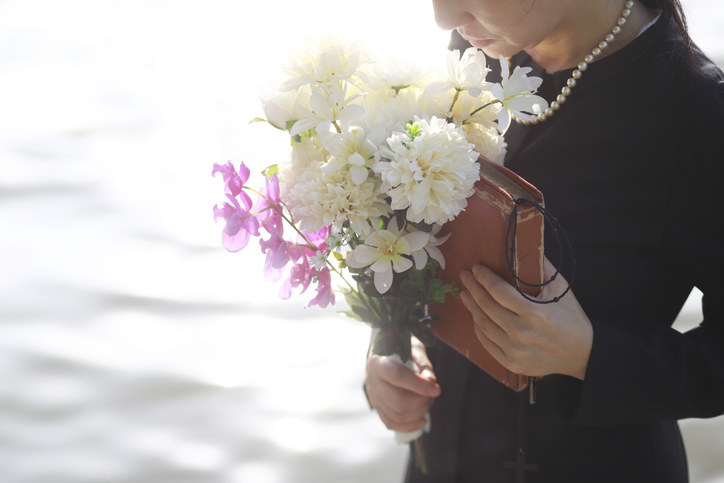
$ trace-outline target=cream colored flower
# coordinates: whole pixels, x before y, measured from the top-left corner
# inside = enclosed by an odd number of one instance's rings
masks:
[[[291,59],[284,71],[291,77],[281,85],[280,90],[285,91],[294,90],[306,84],[326,86],[338,84],[342,81],[350,81],[359,74],[358,70],[367,60],[366,55],[359,49],[354,46],[340,43],[338,39],[327,38],[312,46],[308,46]]]
[[[468,142],[463,129],[448,123],[443,119],[434,117],[428,121],[423,119],[409,126],[408,131],[394,133],[388,140],[388,147],[381,147],[382,159],[373,166],[373,170],[379,174],[382,180],[381,191],[391,197],[391,209],[396,210],[407,210],[407,220],[414,222],[424,222],[428,224],[443,223],[452,219],[466,206],[468,197],[472,195],[474,183],[479,179],[478,153],[473,150],[474,146]]]
[[[370,232],[373,223],[381,217],[388,214],[389,208],[380,191],[380,180],[376,177],[367,177],[364,181],[354,177],[351,162],[340,169],[324,171],[330,157],[321,144],[319,136],[304,138],[293,147],[293,162],[282,167],[280,179],[283,200],[295,219],[303,230],[310,233],[330,225],[339,229],[347,220],[355,232],[363,236]]]
[[[369,177],[369,169],[374,162],[377,146],[366,138],[364,129],[357,127],[348,127],[343,133],[325,133],[320,136],[320,140],[330,155],[326,164],[321,170],[327,175],[342,169],[348,169],[352,181],[358,185],[364,182]]]
[[[460,93],[457,100],[453,106],[452,113],[452,122],[458,125],[469,123],[482,124],[488,126],[495,127],[502,107],[490,91],[483,91],[480,96],[474,97],[465,92]]]
[[[476,151],[488,159],[502,166],[507,150],[507,144],[503,136],[498,132],[497,128],[489,125],[471,124],[466,124],[462,126],[466,133],[468,141],[474,144]]]
[[[420,251],[427,243],[429,239],[429,234],[422,232],[401,232],[397,230],[397,224],[394,218],[390,222],[387,230],[380,230],[373,232],[365,239],[364,243],[357,246],[346,256],[346,264],[353,268],[364,268],[369,266],[374,273],[374,285],[379,293],[383,294],[389,290],[393,281],[393,272],[401,273],[413,267],[413,262],[410,257],[412,252]]]
[[[285,130],[289,128],[288,124],[293,121],[295,122],[309,112],[309,104],[308,104],[310,93],[308,85],[296,91],[280,92],[271,97],[261,99],[262,107],[267,121],[274,126],[280,129]]]

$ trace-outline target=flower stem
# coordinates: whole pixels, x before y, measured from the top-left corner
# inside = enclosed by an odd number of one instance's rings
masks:
[[[496,100],[490,102],[478,108],[471,112],[470,117],[474,116],[476,114],[487,107],[497,103],[500,103],[501,101],[496,99]]]

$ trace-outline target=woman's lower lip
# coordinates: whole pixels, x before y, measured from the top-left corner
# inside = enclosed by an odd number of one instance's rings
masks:
[[[479,40],[473,39],[472,40],[468,40],[471,45],[475,47],[482,48],[484,48],[488,46],[493,43],[492,39]]]

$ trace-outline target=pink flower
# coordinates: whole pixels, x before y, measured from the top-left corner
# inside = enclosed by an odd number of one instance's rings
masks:
[[[307,257],[302,257],[291,269],[288,277],[282,285],[280,292],[280,297],[283,299],[287,299],[291,297],[292,290],[298,287],[302,287],[300,293],[304,293],[311,283],[312,282],[317,271],[309,263]]]
[[[243,186],[250,176],[250,170],[243,162],[241,162],[238,174],[233,165],[230,161],[223,165],[216,163],[212,170],[212,177],[217,173],[221,173],[226,185],[226,190],[234,196],[239,195],[242,191]]]
[[[279,279],[281,275],[281,269],[292,259],[287,241],[283,239],[281,230],[270,233],[270,239],[259,241],[262,252],[266,254],[264,269],[265,274],[267,279],[275,281]]]
[[[241,250],[247,245],[251,235],[259,236],[258,225],[258,220],[248,212],[251,205],[251,201],[242,197],[243,208],[235,197],[230,194],[226,194],[231,203],[225,203],[222,207],[214,206],[214,221],[220,217],[224,219],[226,223],[222,233],[222,244],[228,251],[235,252]]]
[[[261,191],[261,195],[258,199],[254,210],[259,213],[259,220],[263,223],[270,218],[278,218],[281,222],[281,216],[279,212],[281,211],[280,189],[277,174],[275,173],[272,177],[266,176],[266,185]],[[272,221],[277,224],[277,219]]]
[[[317,272],[317,295],[307,305],[308,308],[314,305],[318,305],[323,308],[324,308],[331,304],[333,305],[335,300],[331,285],[331,277],[329,269],[326,267]]]

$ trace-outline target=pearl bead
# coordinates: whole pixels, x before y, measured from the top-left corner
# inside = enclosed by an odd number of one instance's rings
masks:
[[[575,78],[569,78],[567,81],[567,86],[570,88],[575,87],[577,83]],[[570,94],[565,94],[568,95]]]
[[[615,35],[611,33],[610,33],[606,35],[605,40],[610,43],[611,42],[615,39]]]
[[[560,104],[562,104],[566,102],[566,96],[562,94],[559,94],[556,99],[556,101]]]
[[[592,55],[596,57],[601,55],[601,49],[597,47],[598,48],[594,48],[592,52]]]
[[[619,26],[623,26],[626,22],[626,18],[622,17],[618,19],[617,23]]]
[[[630,16],[631,12],[631,10],[627,8],[628,9],[623,10],[622,15],[623,17],[627,17]]]
[[[556,101],[553,101],[550,106],[550,110],[551,109],[554,111],[556,111],[560,109],[560,103]]]
[[[546,120],[546,116],[545,113],[540,113],[539,115],[538,113],[537,120],[540,121],[542,121],[541,122]]]
[[[567,97],[568,96],[571,94],[571,91],[570,87],[564,87],[561,91],[562,94]]]
[[[620,26],[617,25],[613,27],[612,31],[613,35],[618,35],[621,31],[622,30]]]
[[[544,112],[544,113],[546,117],[550,117],[554,115],[553,108],[552,110],[549,106]]]
[[[601,41],[598,46],[601,50],[606,49],[608,46],[608,42],[604,41]]]
[[[588,63],[584,61],[584,62],[579,63],[577,67],[578,67],[578,71],[579,70],[582,72],[588,69]]]
[[[594,56],[589,54],[584,58],[584,62],[588,63],[592,63],[594,60]]]
[[[628,0],[625,4],[625,8],[630,9],[633,7],[635,2],[632,0]]]

